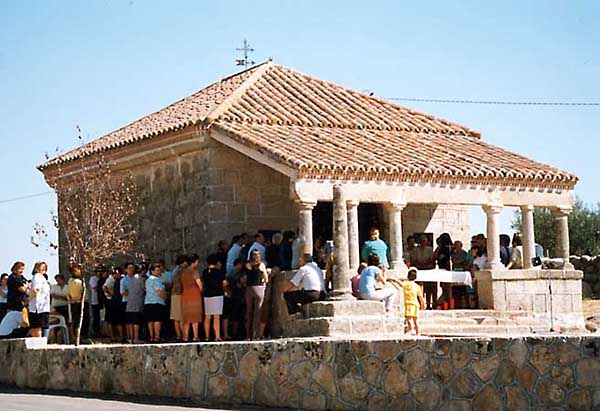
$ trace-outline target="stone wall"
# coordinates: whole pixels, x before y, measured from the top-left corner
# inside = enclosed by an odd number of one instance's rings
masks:
[[[434,233],[434,239],[444,232],[448,232],[453,240],[458,240],[462,241],[466,249],[470,243],[471,234],[470,230],[469,207],[465,206],[443,205],[409,204],[402,211],[402,221],[403,241],[409,235],[414,233],[429,232]]]
[[[135,226],[138,237],[131,254],[143,254],[152,259],[162,258],[171,265],[178,254],[198,253],[202,258],[214,251],[219,240],[230,241],[232,236],[245,231],[252,234],[261,229],[294,229],[297,225],[297,212],[291,199],[289,178],[256,161],[207,138],[194,151],[153,162],[141,161],[129,169],[134,176],[140,205]],[[61,269],[66,269],[67,258],[61,257]]]
[[[24,340],[0,341],[0,383],[38,389],[70,390],[84,392],[188,398],[197,403],[226,404],[252,404],[265,407],[274,406],[309,409],[368,410],[398,410],[429,409],[454,410],[492,410],[559,409],[588,410],[600,406],[600,339],[596,337],[540,337],[534,338],[379,340],[285,340],[245,343],[220,343],[172,345],[59,347],[28,349]]]
[[[590,297],[600,298],[600,256],[590,256],[585,255],[581,256],[571,256],[570,261],[576,270],[582,271],[584,275],[582,286],[582,291],[584,298],[592,298]]]
[[[210,180],[207,189],[209,195],[206,206],[209,224],[209,236],[215,247],[217,241],[221,239],[230,240],[232,236],[243,231],[254,233],[259,230],[278,230],[297,229],[298,221],[298,213],[294,203],[290,197],[290,178],[234,150],[212,140],[208,147],[208,165],[210,172]]]
[[[581,286],[582,272],[573,270],[545,270],[534,269],[530,270],[517,270],[483,271],[476,272],[478,300],[480,308],[504,311],[523,311],[531,315],[528,321],[535,319],[539,320],[540,331],[547,331],[551,329],[555,331],[584,330],[584,325]]]

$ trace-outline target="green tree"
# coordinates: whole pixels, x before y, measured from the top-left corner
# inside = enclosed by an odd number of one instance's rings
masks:
[[[588,206],[579,198],[577,198],[573,208],[573,212],[569,215],[568,222],[569,226],[570,248],[571,255],[600,255],[600,204],[593,206]],[[534,208],[534,223],[535,239],[544,249],[549,251],[550,256],[555,256],[555,219],[550,210],[546,208]],[[511,223],[511,227],[518,232],[522,232],[521,213],[517,210]]]

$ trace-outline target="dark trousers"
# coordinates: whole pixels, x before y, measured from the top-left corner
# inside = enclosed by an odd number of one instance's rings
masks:
[[[91,305],[92,309],[92,331],[94,336],[96,337],[100,336],[100,315],[101,305],[97,304],[93,305]]]
[[[286,301],[288,312],[291,315],[301,311],[301,305],[319,300],[321,295],[321,291],[295,290],[284,293],[284,298]]]
[[[23,338],[27,337],[27,336],[29,329],[27,328],[16,328],[9,334],[4,336],[0,336],[0,339],[14,339]]]

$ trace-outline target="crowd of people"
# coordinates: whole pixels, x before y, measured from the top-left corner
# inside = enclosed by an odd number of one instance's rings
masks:
[[[131,262],[118,266],[95,265],[86,282],[82,265],[70,263],[68,279],[63,273],[54,276],[55,284],[50,284],[45,261],[34,264],[31,278],[25,278],[25,263],[15,262],[10,274],[2,274],[0,279],[0,338],[33,337],[47,336],[51,315],[62,316],[69,325],[70,339],[76,339],[79,328],[83,337],[108,335],[111,341],[133,343],[171,341],[197,341],[264,338],[268,332],[272,294],[269,279],[273,270],[298,270],[282,291],[290,316],[300,315],[302,304],[324,299],[332,288],[334,259],[331,245],[318,238],[314,243],[314,252],[300,255],[300,242],[293,231],[274,234],[268,243],[261,232],[251,237],[246,232],[233,237],[231,243],[220,241],[215,252],[202,261],[198,255],[179,255],[169,270],[163,260]],[[449,285],[442,282],[442,296],[438,298],[438,283],[425,282],[417,291],[415,282],[418,270],[440,269],[472,272],[484,268],[487,262],[486,239],[482,233],[473,237],[469,251],[464,250],[461,241],[452,241],[450,235],[445,233],[437,237],[435,249],[426,235],[407,237],[404,260],[409,270],[409,281],[391,287],[386,275],[390,259],[388,245],[380,238],[378,229],[372,228],[369,239],[362,245],[360,266],[352,281],[352,291],[357,298],[382,301],[391,314],[399,292],[404,289],[407,326],[418,331],[415,310],[422,308],[433,309],[447,298]],[[517,233],[512,239],[504,234],[500,238],[502,262],[509,268],[522,268],[522,240]],[[475,282],[472,287],[453,287],[453,293],[466,301],[461,308],[476,308]]]

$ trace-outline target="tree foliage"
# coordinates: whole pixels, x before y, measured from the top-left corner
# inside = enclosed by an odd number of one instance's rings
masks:
[[[586,205],[580,198],[577,198],[572,211],[568,218],[570,245],[570,255],[600,255],[600,204],[593,206]],[[556,234],[554,217],[548,208],[534,208],[534,229],[536,242],[543,246],[545,250],[549,251],[550,256],[555,256],[555,242]],[[521,215],[519,211],[516,211],[511,226],[515,230],[521,232],[522,230]]]
[[[133,176],[129,173],[113,175],[111,162],[101,153],[85,152],[93,148],[82,144],[79,149],[81,153],[78,159],[68,163],[68,171],[60,164],[53,165],[54,169],[47,172],[47,181],[57,194],[58,202],[58,213],[52,213],[54,228],[58,229],[61,246],[59,253],[70,262],[81,264],[85,273],[89,273],[95,264],[129,252],[135,240],[136,232],[131,224],[138,207]],[[49,248],[56,249],[59,245],[49,241],[51,237],[43,225],[37,223],[34,227],[34,235],[31,242],[38,247],[45,242]],[[81,325],[80,319],[76,344],[78,344]],[[86,281],[84,281],[84,299]]]

